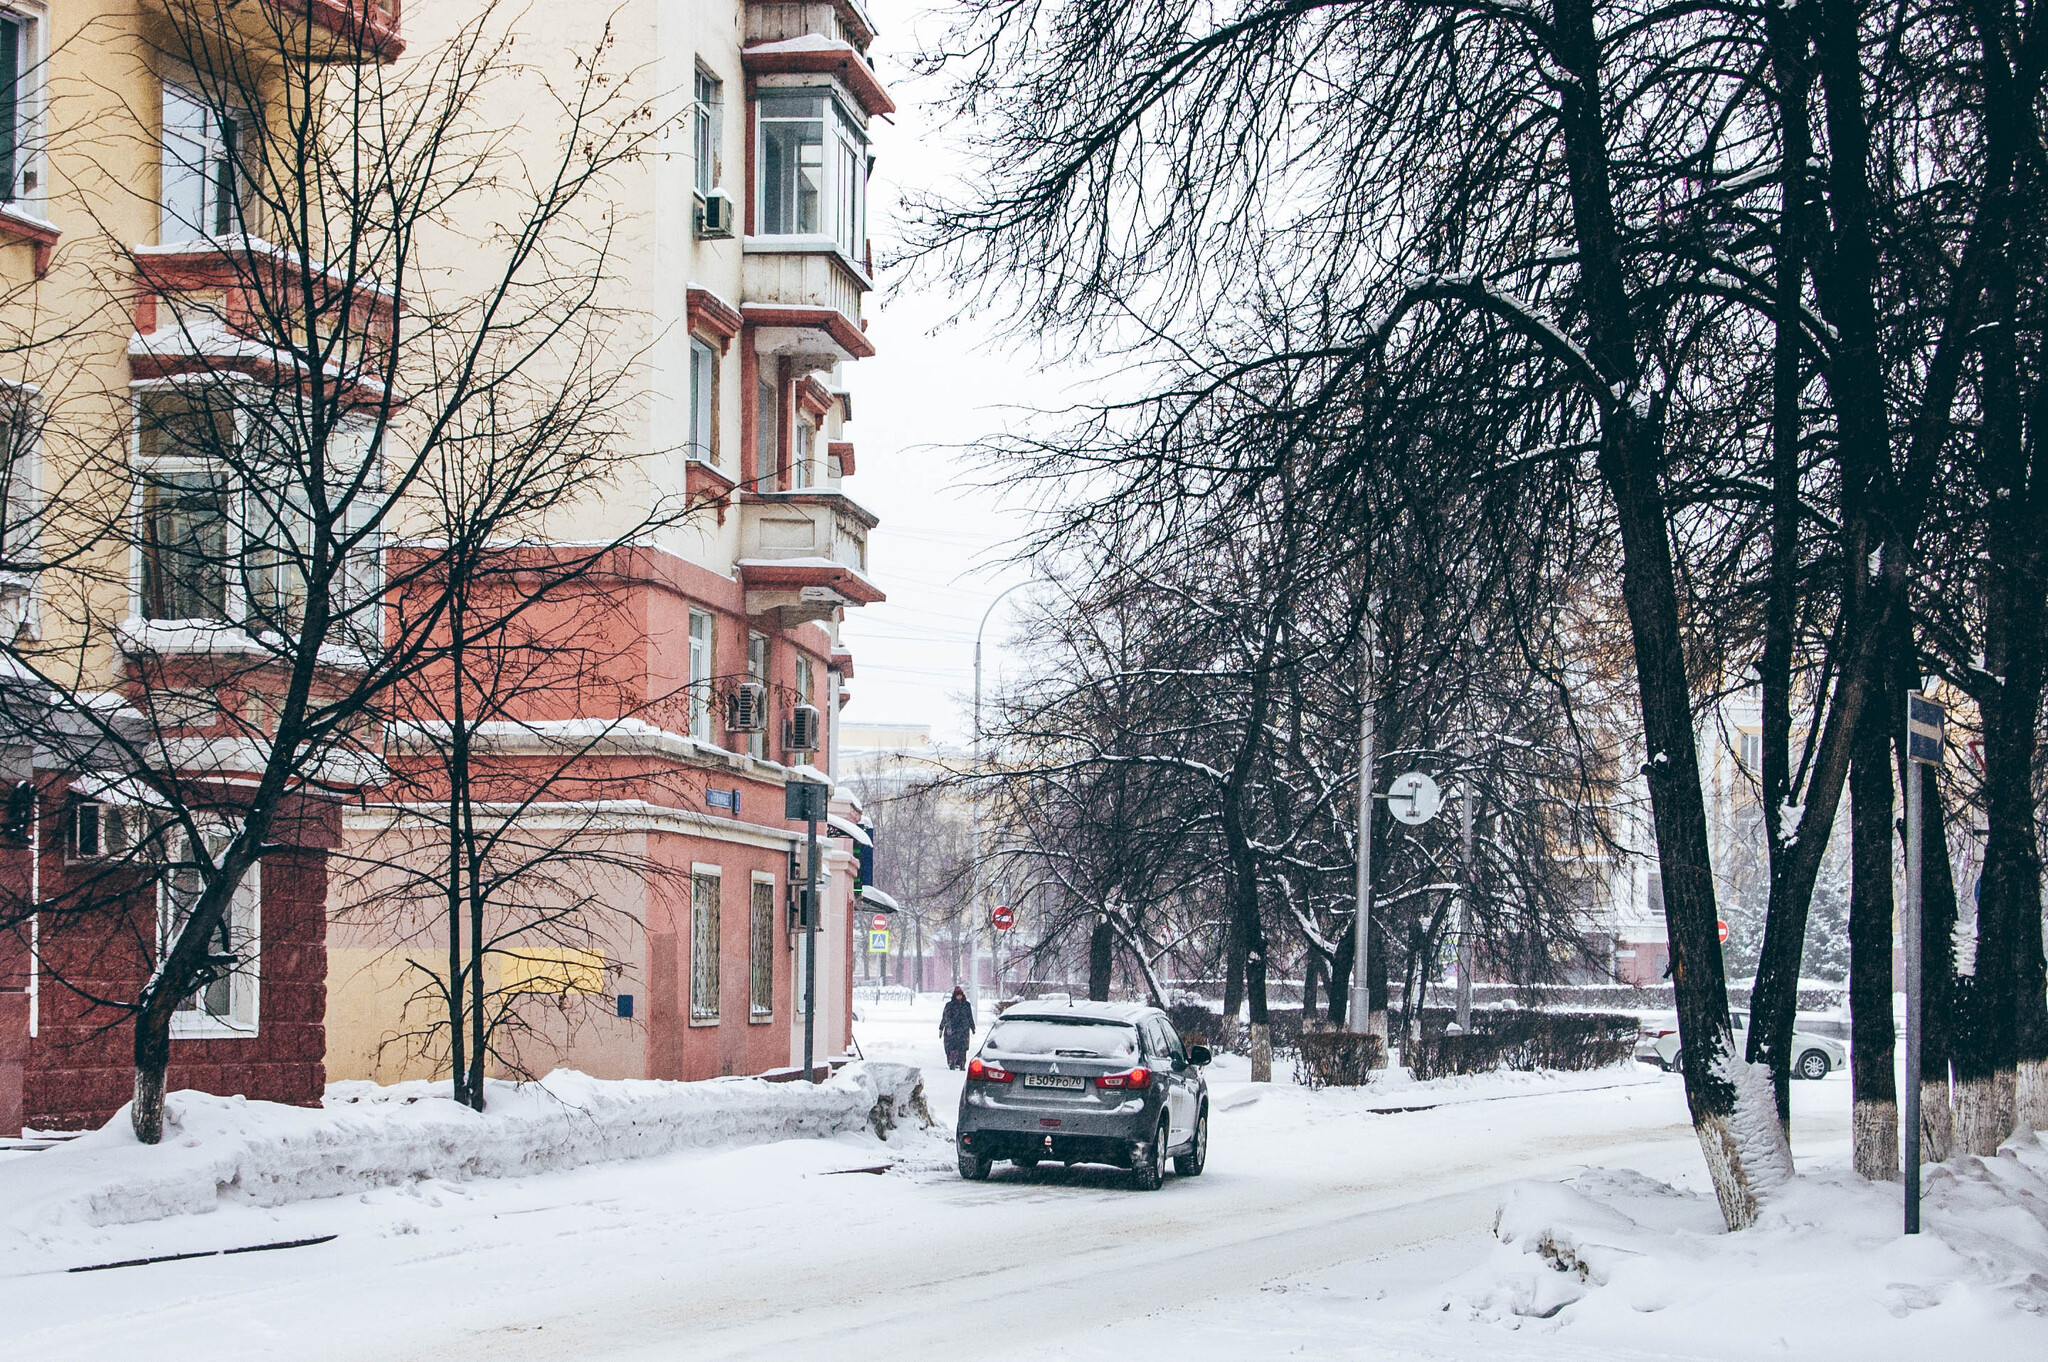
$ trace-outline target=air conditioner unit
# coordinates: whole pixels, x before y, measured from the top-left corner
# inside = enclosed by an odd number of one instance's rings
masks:
[[[737,684],[727,697],[727,730],[733,732],[753,733],[765,731],[768,704],[767,687],[761,683],[750,681]]]
[[[821,746],[822,716],[816,706],[800,705],[793,708],[787,720],[785,734],[785,747],[792,752],[815,752]]]
[[[705,239],[730,239],[735,233],[735,205],[731,196],[721,189],[712,189],[700,196],[698,216],[698,237]]]

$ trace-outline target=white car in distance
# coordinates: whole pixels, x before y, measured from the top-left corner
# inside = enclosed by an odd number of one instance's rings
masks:
[[[1795,1029],[1792,1038],[1792,1077],[1818,1081],[1837,1069],[1847,1068],[1847,1049],[1839,1040]],[[1638,1061],[1658,1064],[1668,1072],[1677,1072],[1682,1065],[1681,1044],[1675,1017],[1643,1022],[1635,1055]],[[1747,1054],[1749,1015],[1746,1010],[1732,1010],[1736,1054]]]

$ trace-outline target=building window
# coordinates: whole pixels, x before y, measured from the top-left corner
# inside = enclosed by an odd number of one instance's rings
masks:
[[[1741,732],[1739,736],[1739,760],[1745,771],[1754,774],[1760,772],[1762,759],[1762,737],[1760,733],[1752,732]]]
[[[1664,893],[1661,873],[1652,871],[1646,875],[1646,905],[1649,915],[1653,917],[1663,917],[1665,913]]]
[[[864,133],[833,96],[826,90],[778,90],[763,92],[755,101],[759,155],[756,223],[759,235],[824,237],[850,257],[858,259],[863,253],[869,151]]]
[[[766,759],[766,732],[772,729],[774,716],[773,689],[769,684],[769,640],[764,634],[750,633],[747,647],[747,673],[749,679],[761,684],[767,697],[762,730],[747,734],[748,754],[758,759]]]
[[[695,73],[693,120],[694,186],[699,196],[706,196],[721,183],[720,149],[722,140],[723,83],[699,66]]]
[[[143,473],[141,524],[141,604],[144,619],[224,622],[228,617],[227,588],[228,520],[225,478],[211,470],[169,470],[152,468]]]
[[[149,620],[239,621],[283,633],[298,627],[307,591],[306,567],[316,560],[316,533],[301,469],[285,454],[266,455],[267,440],[247,430],[227,385],[156,383],[135,389],[138,576],[137,613]],[[329,554],[340,556],[341,572],[330,580],[330,600],[340,630],[360,633],[366,645],[380,638],[381,550],[375,526],[383,504],[378,478],[361,474],[374,442],[367,425],[336,430],[329,445]]]
[[[771,489],[777,481],[781,463],[779,442],[781,406],[779,390],[773,382],[763,378],[758,387],[756,433],[756,477],[758,486]]]
[[[772,990],[775,904],[775,884],[772,877],[752,880],[749,929],[750,951],[750,987],[749,1002],[750,1018],[765,1019],[773,1014],[773,994]]]
[[[796,703],[800,705],[810,705],[815,703],[814,694],[814,663],[809,656],[799,653],[796,662],[795,674],[796,678]]]
[[[690,343],[690,440],[689,457],[706,462],[715,462],[715,407],[718,359],[717,351],[700,339],[692,337]]]
[[[692,875],[692,950],[690,1005],[692,1021],[716,1021],[719,1017],[719,901],[721,876],[700,871]]]
[[[39,198],[39,177],[33,152],[37,140],[36,93],[41,70],[39,42],[41,31],[37,18],[21,12],[0,10],[0,202],[11,204]]]
[[[258,945],[261,866],[252,866],[235,888],[227,910],[208,947],[214,977],[180,1003],[173,1018],[173,1034],[204,1034],[228,1030],[252,1033],[257,1027]],[[188,853],[189,844],[181,834],[170,843],[174,861],[159,884],[157,953],[166,952],[199,901],[206,882],[196,858]],[[229,841],[224,832],[207,837],[209,858],[217,857]]]
[[[808,420],[798,419],[793,428],[792,471],[791,484],[794,488],[803,489],[813,485],[812,458],[813,427]]]
[[[40,498],[38,488],[34,413],[23,391],[0,385],[0,460],[4,460],[4,469],[0,469],[0,572],[29,572],[39,565]]]
[[[250,118],[246,112],[217,109],[175,84],[162,85],[161,242],[176,242],[248,231],[254,214],[246,156]]]
[[[691,610],[689,620],[690,736],[699,741],[709,743],[712,739],[714,652],[714,620],[710,614]]]

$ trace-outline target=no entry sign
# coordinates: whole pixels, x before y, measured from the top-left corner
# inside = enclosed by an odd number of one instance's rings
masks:
[[[1008,906],[998,906],[992,913],[991,921],[995,929],[1001,931],[1008,931],[1013,927],[1015,919],[1014,910]]]
[[[1729,928],[1726,920],[1717,920],[1717,928],[1719,941],[1724,944],[1729,940]]]
[[[871,916],[871,930],[878,931],[886,931],[889,927],[889,920],[887,914],[877,913]]]

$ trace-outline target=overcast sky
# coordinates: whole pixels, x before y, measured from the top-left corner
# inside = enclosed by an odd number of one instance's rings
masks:
[[[984,611],[1001,591],[1030,575],[1022,568],[1002,566],[1004,542],[1022,530],[1022,517],[1002,510],[992,494],[965,485],[982,477],[953,450],[1023,419],[1017,405],[1057,405],[1069,377],[1039,370],[1034,354],[993,342],[983,324],[949,325],[954,299],[904,289],[886,277],[867,303],[869,334],[879,353],[848,368],[859,469],[846,490],[882,520],[869,543],[869,572],[888,595],[887,603],[848,611],[843,633],[856,661],[848,723],[929,723],[941,741],[962,741],[969,735],[974,633]],[[891,121],[870,127],[878,164],[871,190],[871,232],[877,258],[895,253],[901,193],[940,184],[950,163],[901,61],[929,9],[917,0],[867,0],[880,33],[872,53],[900,108]],[[1029,588],[1005,602],[988,624],[984,658],[988,690],[1002,676],[1016,620],[1011,607],[1029,596]]]

